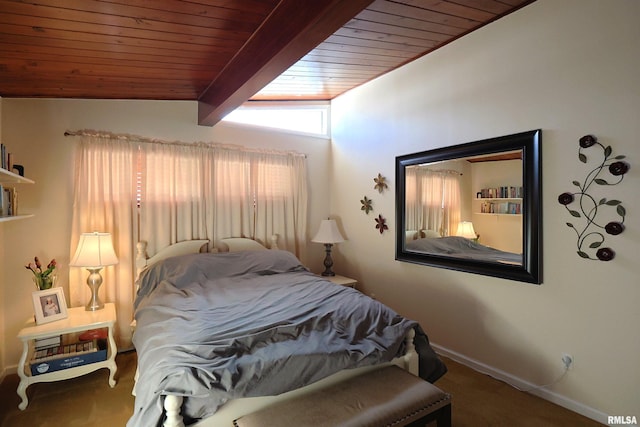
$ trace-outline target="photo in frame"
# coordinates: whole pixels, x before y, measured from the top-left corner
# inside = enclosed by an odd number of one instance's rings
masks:
[[[32,294],[34,309],[36,323],[38,325],[55,321],[67,318],[68,316],[67,308],[63,290],[62,288],[53,288],[45,290],[36,291]]]

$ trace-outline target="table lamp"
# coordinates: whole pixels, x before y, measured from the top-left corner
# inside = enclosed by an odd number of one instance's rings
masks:
[[[117,264],[118,260],[114,251],[111,234],[109,233],[91,232],[93,233],[82,233],[77,248],[76,252],[70,264],[73,267],[85,267],[90,273],[87,279],[87,284],[91,290],[91,299],[85,307],[86,311],[95,311],[103,308],[104,304],[99,298],[98,291],[103,280],[100,271],[103,267]]]
[[[332,244],[343,242],[344,240],[338,229],[336,221],[331,219],[327,219],[322,221],[318,232],[312,240],[313,242],[322,243],[325,245],[325,249],[326,255],[324,261],[325,271],[320,274],[323,276],[335,276],[335,273],[332,271],[333,261],[331,257]]]
[[[472,240],[477,241],[478,237],[475,232],[472,222],[468,221],[464,221],[459,223],[456,235],[462,237]]]

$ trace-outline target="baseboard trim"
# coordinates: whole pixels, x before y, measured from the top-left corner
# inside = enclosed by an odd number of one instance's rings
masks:
[[[11,365],[5,368],[3,378],[9,375],[16,374],[17,374],[18,368],[18,366],[16,365]]]
[[[506,372],[434,343],[430,343],[437,353],[480,372],[488,375],[520,389],[526,390],[535,388],[536,384],[531,383]],[[563,407],[584,416],[606,425],[608,424],[608,415],[604,413],[558,393],[544,388],[540,388],[529,391],[529,393]]]

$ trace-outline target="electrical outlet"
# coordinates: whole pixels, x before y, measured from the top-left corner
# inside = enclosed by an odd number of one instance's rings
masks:
[[[563,365],[567,370],[572,368],[574,361],[573,357],[570,354],[564,353],[562,355],[562,361]]]

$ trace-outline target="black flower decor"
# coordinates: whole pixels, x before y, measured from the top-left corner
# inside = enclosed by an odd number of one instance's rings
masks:
[[[375,228],[378,229],[380,234],[383,234],[384,231],[389,229],[386,223],[386,219],[381,215],[377,215],[379,216],[375,219],[376,224]]]
[[[587,164],[587,157],[582,151],[592,147],[600,147],[602,151],[602,161],[592,170],[588,173],[583,182],[573,181],[573,185],[579,188],[579,192],[565,192],[559,195],[558,202],[565,207],[572,217],[584,220],[584,224],[578,225],[568,222],[567,226],[574,230],[577,236],[577,252],[580,257],[587,259],[609,261],[614,258],[615,252],[610,247],[603,247],[605,236],[602,231],[610,235],[618,235],[624,231],[624,223],[626,211],[620,200],[602,198],[598,201],[587,192],[593,184],[604,186],[612,186],[620,183],[629,169],[629,165],[623,161],[625,155],[621,155],[611,158],[612,150],[610,146],[606,147],[597,141],[596,137],[592,135],[585,135],[579,141],[578,159],[583,163]],[[606,223],[597,215],[607,208],[615,208],[615,212],[610,212],[609,217],[613,215],[615,219],[619,216],[621,220],[613,220]],[[603,171],[610,174],[614,179],[600,177]],[[575,201],[578,205],[575,210],[571,206]],[[587,250],[595,250],[595,257]]]

